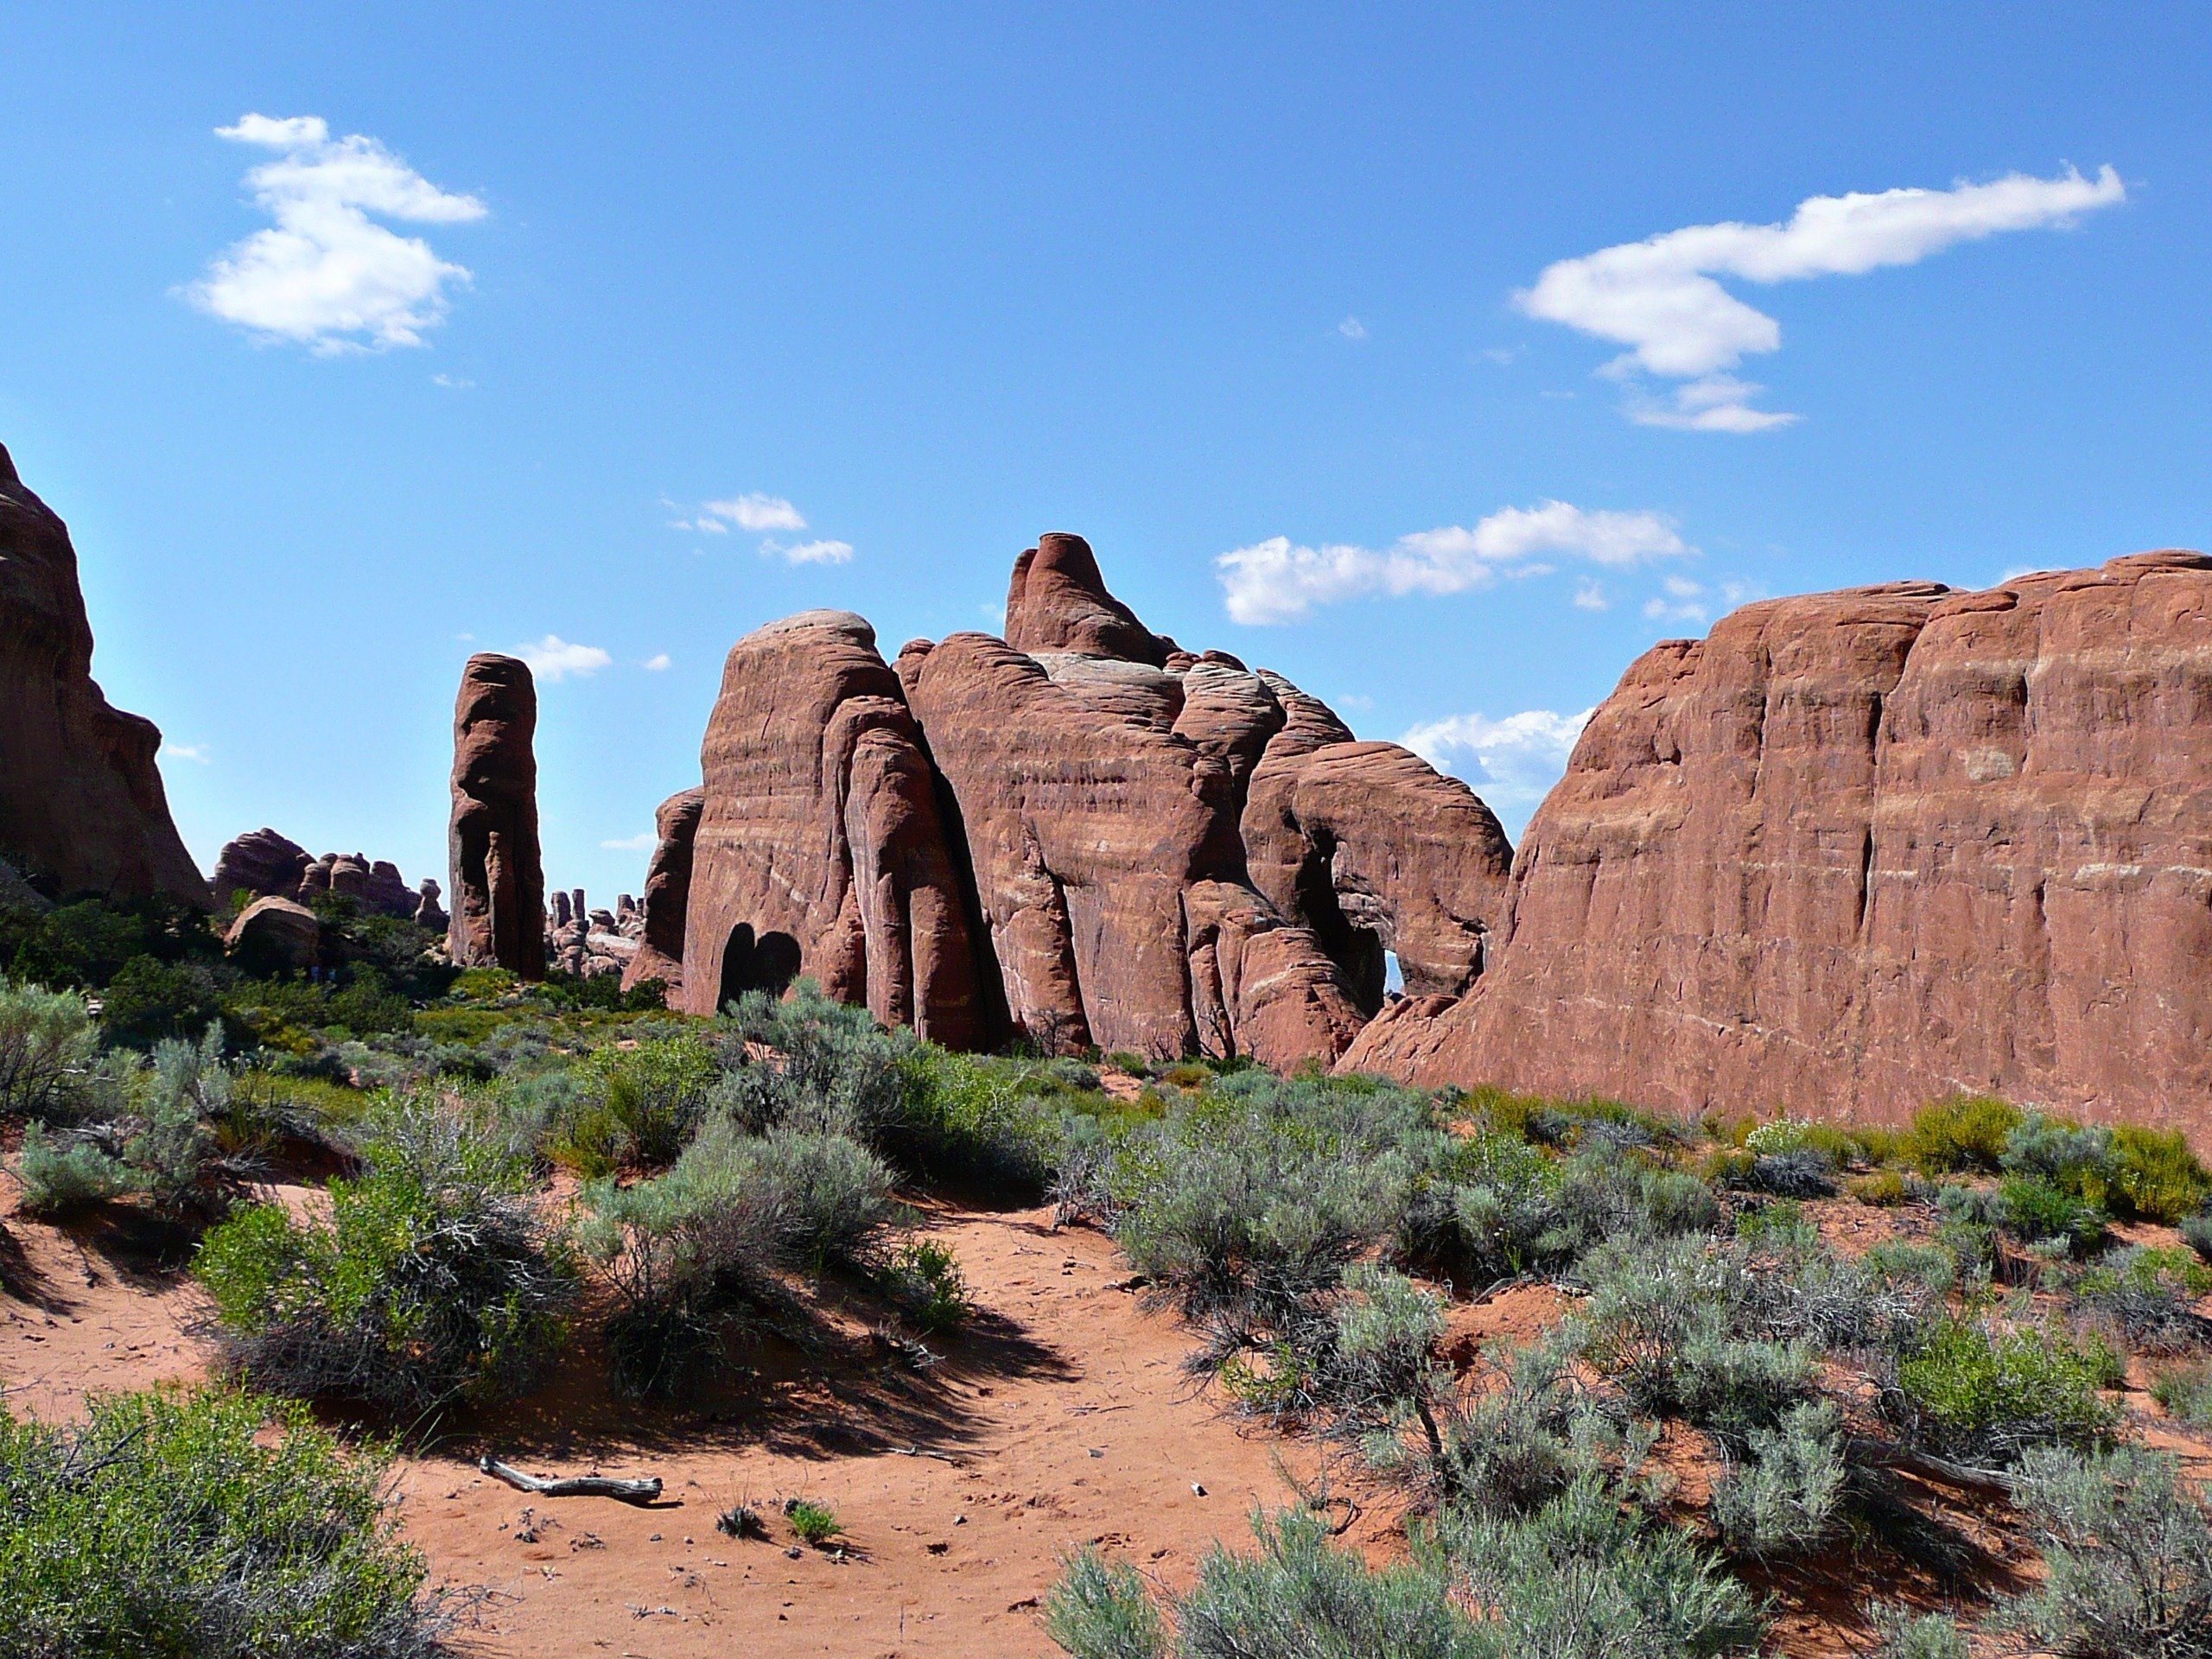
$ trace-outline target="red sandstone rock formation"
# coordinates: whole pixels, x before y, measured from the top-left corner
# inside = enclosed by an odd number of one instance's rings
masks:
[[[321,925],[313,911],[288,899],[271,896],[256,899],[234,920],[226,937],[226,950],[248,972],[264,976],[276,971],[302,971],[319,960]]]
[[[1024,652],[1067,652],[1090,656],[1116,658],[1163,667],[1174,643],[1153,635],[1125,605],[1108,593],[1091,549],[1081,537],[1055,532],[1040,537],[1038,546],[1022,552],[1014,568],[1007,604],[1006,642]]]
[[[1373,1014],[1384,1001],[1384,951],[1396,954],[1407,993],[1458,995],[1483,970],[1487,931],[1503,913],[1513,852],[1496,817],[1470,788],[1395,743],[1335,741],[1311,747],[1278,737],[1253,775],[1241,826],[1253,884],[1281,910],[1306,918],[1351,979],[1363,1008]]]
[[[1669,641],[1645,653],[1590,722],[1565,776],[1533,820],[1514,868],[1510,915],[1492,967],[1462,1000],[1407,999],[1371,1024],[1342,1064],[1431,1082],[1495,1082],[1558,1094],[1605,1093],[1661,1105],[1897,1116],[1953,1088],[1986,1090],[2063,1109],[2202,1129],[2212,1089],[2212,569],[2202,555],[2161,552],[1967,594],[1915,582],[1758,603],[1722,619],[1705,641]]]
[[[927,1039],[964,1048],[987,1035],[962,887],[939,814],[934,773],[898,679],[876,652],[873,629],[851,613],[817,610],[763,626],[733,646],[702,749],[703,795],[693,842],[683,960],[683,1007],[709,1014],[746,988],[780,988],[798,975],[812,976],[832,997],[868,1006],[885,1023],[908,1023]]]
[[[957,808],[1010,1018],[1035,1041],[1058,1049],[1093,1043],[1158,1057],[1247,1054],[1279,1066],[1339,1052],[1363,1021],[1349,988],[1309,928],[1245,886],[1243,850],[1236,831],[1247,779],[1284,713],[1263,681],[1228,660],[1179,660],[1179,674],[1139,661],[1065,652],[1025,652],[991,637],[967,632],[901,652],[901,675]]]
[[[531,670],[518,658],[480,653],[466,664],[456,705],[449,849],[452,910],[448,944],[453,962],[461,965],[498,965],[528,979],[543,977],[545,966],[543,884],[535,793],[537,772],[533,746],[537,703]]]
[[[242,891],[256,897],[279,896],[296,898],[313,859],[305,849],[266,826],[235,837],[220,849],[210,885],[218,905],[230,903],[234,893]]]
[[[1190,653],[1148,631],[1105,587],[1090,549],[1078,537],[1047,535],[1015,564],[1004,641],[976,632],[910,644],[887,671],[865,622],[837,613],[812,613],[757,632],[733,650],[709,740],[684,945],[685,1006],[705,1012],[733,986],[813,973],[830,993],[923,1027],[991,1040],[1009,1023],[1047,1048],[1122,1047],[1160,1058],[1247,1055],[1281,1067],[1341,1053],[1363,1023],[1354,970],[1379,1005],[1383,949],[1395,947],[1421,984],[1461,988],[1478,969],[1481,938],[1502,898],[1510,849],[1473,795],[1395,746],[1361,744],[1319,702],[1223,652]],[[931,849],[925,879],[901,877],[893,889],[925,893],[969,941],[949,1023],[923,974],[901,975],[896,923],[877,929],[862,896],[882,882],[871,848]],[[1248,826],[1255,826],[1269,886],[1255,887]],[[903,828],[877,824],[852,803],[895,809]],[[883,1001],[877,954],[887,957],[894,993]],[[725,957],[734,928],[742,956]]]
[[[63,522],[21,481],[4,448],[0,448],[0,854],[26,877],[60,893],[92,892],[121,899],[163,893],[204,907],[211,902],[207,887],[174,827],[156,760],[161,735],[151,721],[111,709],[90,676],[93,643],[78,581],[75,555]]]

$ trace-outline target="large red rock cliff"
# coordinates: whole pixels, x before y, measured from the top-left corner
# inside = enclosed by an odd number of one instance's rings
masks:
[[[0,446],[0,858],[58,894],[86,891],[122,899],[162,893],[204,907],[211,902],[207,886],[174,827],[156,760],[162,736],[151,721],[111,708],[90,674],[93,642],[78,580],[76,556],[63,521],[20,480],[8,452]]]
[[[1912,582],[1758,603],[1723,618],[1705,640],[1664,642],[1639,658],[1594,717],[1523,840],[1490,968],[1464,997],[1409,996],[1370,1026],[1341,1065],[1432,1083],[1493,1083],[1560,1094],[1603,1093],[1653,1104],[1897,1116],[1949,1089],[1986,1090],[2074,1111],[2201,1128],[2212,1090],[2212,561],[2194,553],[2152,553],[1969,594]]]

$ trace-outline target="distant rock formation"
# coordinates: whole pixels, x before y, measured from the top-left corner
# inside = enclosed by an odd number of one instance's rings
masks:
[[[898,679],[876,652],[873,629],[851,613],[817,610],[759,628],[732,647],[702,749],[703,802],[694,838],[683,959],[683,1006],[709,1014],[748,988],[780,990],[801,972],[817,978],[827,993],[951,1046],[972,1046],[984,1033],[975,958],[959,880],[938,810],[935,776]]]
[[[2069,1111],[2205,1130],[2212,1109],[2212,558],[2154,552],[1971,593],[1910,582],[1757,603],[1722,618],[1705,640],[1663,642],[1638,659],[1594,716],[1521,846],[1491,966],[1463,998],[1408,996],[1370,1025],[1342,1065],[1427,1082],[1493,1083],[1556,1094],[1603,1093],[1655,1105],[1898,1116],[1950,1089],[1985,1090]]]
[[[316,896],[335,893],[352,898],[365,912],[408,919],[419,919],[423,895],[409,888],[397,866],[386,861],[370,861],[361,854],[326,854],[317,858],[272,829],[264,828],[237,837],[222,847],[211,882],[218,905],[232,902],[234,893],[285,897],[304,904]],[[447,926],[441,909],[434,931]],[[435,898],[435,882],[429,885]]]
[[[415,897],[415,906],[411,918],[416,925],[431,932],[442,933],[448,930],[450,919],[442,905],[440,884],[435,879],[426,878],[420,883]]]
[[[533,680],[528,666],[514,658],[486,653],[471,657],[465,668],[456,705],[449,850],[452,912],[448,942],[451,960],[462,966],[496,965],[529,980],[545,972],[545,910],[536,794],[537,772],[533,744],[537,707]]]
[[[226,937],[226,951],[242,967],[260,976],[279,971],[301,972],[317,963],[321,946],[321,923],[315,912],[297,902],[281,897],[264,897],[254,901],[233,921]]]
[[[1342,1052],[1381,999],[1384,950],[1396,948],[1424,983],[1460,988],[1481,969],[1482,940],[1502,904],[1510,853],[1494,820],[1471,793],[1394,745],[1361,745],[1318,701],[1223,652],[1191,653],[1150,631],[1106,587],[1086,542],[1054,533],[1016,561],[1003,639],[974,632],[910,644],[887,671],[865,621],[844,613],[810,613],[755,632],[733,649],[702,755],[704,779],[683,937],[686,1007],[706,1013],[739,989],[810,974],[830,993],[959,1046],[1020,1034],[1055,1052],[1095,1044],[1161,1057],[1245,1055],[1282,1067]],[[1262,886],[1247,840],[1258,836],[1271,886]]]
[[[683,956],[695,842],[705,800],[705,790],[697,787],[678,792],[662,803],[656,813],[657,845],[647,871],[642,903],[633,905],[626,893],[622,901],[636,919],[639,948],[623,973],[623,988],[626,991],[647,980],[658,979],[668,988],[671,1006],[679,1006],[683,983]]]
[[[0,447],[0,855],[27,880],[54,895],[86,892],[122,899],[165,893],[205,909],[212,898],[172,822],[156,758],[161,738],[152,721],[111,709],[91,677],[93,642],[78,580],[76,556],[63,521],[22,484],[4,447]]]
[[[231,904],[234,893],[242,891],[255,897],[281,896],[297,899],[308,870],[315,861],[305,849],[273,830],[266,827],[244,834],[226,843],[219,852],[210,885],[218,905]]]

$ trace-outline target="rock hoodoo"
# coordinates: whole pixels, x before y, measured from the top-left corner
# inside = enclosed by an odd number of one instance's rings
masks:
[[[657,845],[647,871],[642,903],[629,912],[637,918],[639,947],[624,971],[622,983],[626,991],[647,980],[658,979],[667,986],[673,1004],[683,988],[686,920],[691,880],[694,844],[705,801],[703,789],[683,790],[662,803],[656,813]]]
[[[1900,1116],[1954,1087],[2202,1131],[2212,1083],[2212,558],[2157,552],[1969,593],[1907,582],[1751,605],[1723,619],[1705,640],[1662,643],[1637,662],[1592,719],[1520,849],[1492,965],[1463,998],[1408,997],[1370,1027],[1342,1064],[1428,1082],[1496,1082],[1554,1093],[1603,1092],[1653,1104]]]
[[[800,973],[813,976],[832,997],[867,1006],[886,1023],[907,1023],[929,1039],[962,1048],[982,1040],[985,1029],[962,888],[939,812],[935,774],[897,677],[881,659],[868,624],[847,612],[807,612],[754,631],[733,646],[702,749],[703,797],[693,838],[683,959],[683,1006],[709,1013],[748,988],[780,989]]]
[[[537,804],[534,741],[537,707],[534,682],[527,664],[511,657],[486,653],[472,657],[465,667],[456,705],[449,847],[452,912],[448,937],[450,956],[457,964],[502,966],[526,979],[541,977],[545,970],[545,910]]]
[[[1362,745],[1314,698],[1222,652],[1191,653],[1149,631],[1107,589],[1086,542],[1056,533],[1016,561],[1003,639],[973,632],[909,645],[887,671],[865,621],[843,613],[810,613],[755,632],[733,649],[707,741],[684,936],[685,1006],[705,1012],[736,989],[811,974],[831,993],[957,1045],[999,1040],[1012,1029],[1052,1050],[1093,1043],[1158,1057],[1249,1055],[1281,1066],[1341,1053],[1382,997],[1382,951],[1398,948],[1430,984],[1461,989],[1481,967],[1480,941],[1503,898],[1509,852],[1493,819],[1471,793],[1393,745]],[[1247,841],[1257,832],[1272,887],[1259,885]]]
[[[91,676],[93,642],[78,580],[76,556],[63,521],[21,481],[5,448],[0,447],[0,855],[32,884],[58,894],[87,892],[123,899],[163,893],[205,908],[211,896],[172,822],[156,758],[161,738],[152,721],[111,709]]]

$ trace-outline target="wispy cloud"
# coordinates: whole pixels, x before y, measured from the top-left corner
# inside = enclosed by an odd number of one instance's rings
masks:
[[[1642,610],[1648,619],[1704,626],[1720,610],[1730,610],[1765,595],[1764,590],[1756,583],[1737,581],[1725,581],[1711,587],[1681,577],[1668,577],[1662,584],[1662,593],[1648,600]]]
[[[211,764],[212,757],[208,747],[204,744],[168,743],[162,751],[168,755],[204,766]]]
[[[514,654],[529,665],[536,677],[555,683],[570,677],[587,677],[612,664],[613,659],[609,652],[597,646],[567,642],[550,632],[543,640],[515,647]]]
[[[1577,608],[1601,612],[1610,608],[1610,600],[1602,584],[1586,577],[1578,582],[1572,602]]]
[[[703,503],[702,513],[728,521],[748,532],[801,531],[808,527],[805,518],[789,500],[760,493],[749,493],[732,499]]]
[[[1910,265],[1952,246],[2005,232],[2067,226],[2083,213],[2125,200],[2125,186],[2108,165],[2090,179],[2071,168],[2050,180],[2016,173],[1986,184],[1961,184],[1947,191],[1912,188],[1808,198],[1782,224],[1721,223],[1691,226],[1555,263],[1514,299],[1522,311],[1632,348],[1607,368],[1624,378],[1643,374],[1677,383],[1668,397],[1634,393],[1627,404],[1631,418],[1646,424],[1745,434],[1785,424],[1799,417],[1751,406],[1760,387],[1729,374],[1747,355],[1775,353],[1782,343],[1778,322],[1727,292],[1716,277],[1770,283]]]
[[[1451,526],[1407,535],[1382,550],[1347,544],[1304,546],[1281,536],[1219,556],[1217,560],[1230,616],[1242,624],[1263,625],[1296,620],[1314,607],[1377,593],[1447,594],[1487,587],[1501,577],[1541,575],[1553,568],[1540,562],[1544,554],[1581,557],[1604,566],[1623,568],[1690,551],[1669,519],[1653,512],[1588,511],[1557,500],[1529,508],[1510,508],[1491,514],[1471,528]]]
[[[671,668],[671,659],[668,653],[661,652],[646,659],[639,665],[647,671],[663,671]]]
[[[333,140],[325,120],[314,116],[277,118],[250,113],[216,135],[233,142],[277,152],[277,158],[251,168],[245,181],[275,223],[231,246],[185,294],[196,307],[265,337],[304,344],[320,354],[421,345],[423,331],[442,322],[448,308],[447,287],[471,280],[465,267],[442,259],[423,239],[402,236],[370,217],[422,224],[449,224],[481,219],[487,211],[479,199],[436,188],[373,138],[357,134]]]
[[[613,850],[638,851],[652,850],[658,842],[655,833],[647,831],[630,837],[603,840],[599,843],[602,849]]]
[[[771,540],[762,541],[760,550],[764,556],[779,556],[793,565],[814,563],[836,564],[849,562],[855,550],[850,543],[839,540],[823,539],[787,546]]]
[[[1363,321],[1356,315],[1347,315],[1337,327],[1337,332],[1344,338],[1356,341],[1366,340],[1369,332]]]
[[[1563,773],[1575,743],[1595,709],[1571,715],[1535,709],[1494,720],[1477,712],[1417,724],[1400,741],[1440,769],[1461,777],[1476,789],[1516,839],[1527,817]]]

